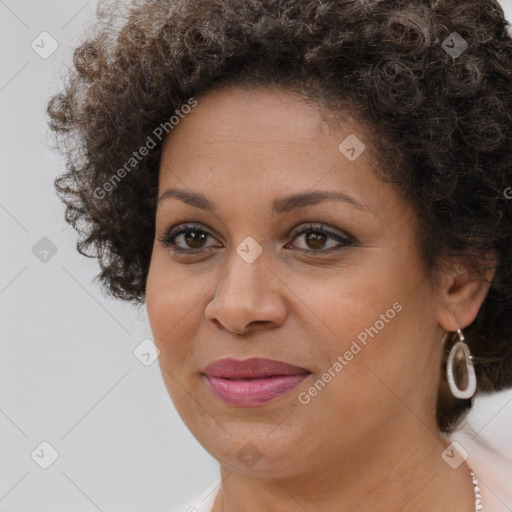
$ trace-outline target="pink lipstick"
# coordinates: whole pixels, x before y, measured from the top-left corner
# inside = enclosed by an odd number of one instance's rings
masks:
[[[238,360],[231,358],[225,358],[213,362],[204,369],[203,373],[208,381],[214,394],[221,400],[227,404],[241,406],[257,406],[274,400],[286,394],[299,385],[299,384],[312,373],[304,368],[280,361],[263,358],[254,358],[243,360]]]

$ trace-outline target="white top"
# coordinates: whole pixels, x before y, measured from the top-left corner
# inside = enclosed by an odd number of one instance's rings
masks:
[[[448,436],[448,441],[457,442],[468,454],[466,462],[476,475],[479,484],[483,508],[483,512],[512,512],[512,460],[506,458],[489,445],[466,424],[463,429],[457,431]],[[211,512],[220,487],[221,482],[220,475],[215,481],[194,498],[172,512]]]
[[[512,512],[512,459],[497,451],[495,447],[487,444],[467,423],[464,428],[453,433],[449,436],[449,440],[458,442],[469,454],[466,462],[475,474],[479,484],[483,508],[483,512]]]

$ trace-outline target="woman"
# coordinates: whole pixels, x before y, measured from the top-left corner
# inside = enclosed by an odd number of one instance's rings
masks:
[[[77,248],[85,255],[91,246],[101,265],[100,281],[111,295],[146,306],[166,387],[186,426],[220,465],[220,479],[181,510],[220,511],[410,511],[495,512],[512,509],[512,464],[483,444],[462,422],[477,394],[512,387],[512,193],[512,44],[502,10],[496,1],[280,0],[139,0],[123,6],[100,5],[94,34],[76,50],[68,85],[48,103],[49,122],[67,159],[68,171],[56,180],[57,191],[67,207],[66,219],[83,234]]]

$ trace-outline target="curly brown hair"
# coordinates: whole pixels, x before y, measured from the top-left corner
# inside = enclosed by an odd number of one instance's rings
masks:
[[[135,0],[122,4],[112,1],[100,3],[91,33],[76,50],[64,90],[50,99],[47,111],[58,149],[66,156],[66,172],[54,180],[57,193],[66,206],[65,219],[81,234],[76,249],[85,256],[98,258],[101,270],[97,277],[109,295],[138,304],[145,303],[145,287],[152,250],[163,128],[170,133],[169,119],[197,97],[225,84],[252,87],[274,84],[300,94],[306,101],[338,111],[347,107],[364,123],[380,158],[382,177],[395,185],[416,211],[421,225],[421,254],[428,272],[457,256],[476,269],[484,269],[493,253],[495,274],[478,316],[465,332],[475,363],[480,393],[512,387],[512,96],[512,42],[502,8],[495,0]],[[442,371],[437,407],[439,430],[450,433],[473,402],[452,398]],[[151,138],[153,144],[142,158],[138,152]],[[460,55],[450,51],[458,41],[464,43]]]

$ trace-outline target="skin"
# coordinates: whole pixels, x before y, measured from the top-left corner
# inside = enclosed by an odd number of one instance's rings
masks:
[[[463,329],[474,320],[489,287],[455,262],[449,269],[427,276],[419,255],[417,221],[413,210],[394,189],[371,171],[377,165],[366,132],[348,113],[339,116],[336,126],[294,94],[272,87],[249,89],[233,87],[208,92],[165,140],[159,176],[159,195],[172,186],[201,193],[218,205],[215,214],[170,197],[159,202],[156,215],[156,233],[146,290],[148,318],[160,353],[159,362],[167,389],[182,419],[204,448],[219,461],[223,484],[213,507],[214,512],[298,511],[442,511],[468,512],[474,509],[474,495],[467,464],[452,470],[440,457],[448,442],[438,431],[435,419],[435,403],[440,372],[442,343],[448,331]],[[223,358],[268,357],[304,367],[313,373],[291,393],[258,407],[235,407],[218,400],[201,372],[209,362]],[[298,393],[308,390],[366,328],[372,326],[397,302],[403,307],[307,405],[299,402]],[[342,201],[329,200],[282,214],[272,214],[271,201],[291,193],[314,190],[339,190],[362,203],[364,210]],[[204,247],[199,255],[175,253],[160,241],[170,229],[186,221],[210,235],[194,246],[182,234],[174,242],[186,250]],[[308,233],[292,237],[293,228],[307,229],[309,223],[322,224],[326,230],[351,236],[356,242],[344,246],[332,238],[308,241]],[[351,133],[366,144],[366,149],[355,161],[349,161],[337,147]],[[251,264],[242,259],[235,249],[250,235],[264,250]],[[236,455],[247,442],[255,446],[262,457],[249,468]]]

